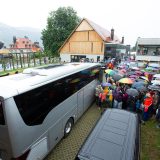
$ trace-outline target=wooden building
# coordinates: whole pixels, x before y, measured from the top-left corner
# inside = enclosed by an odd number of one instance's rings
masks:
[[[108,43],[117,44],[121,44],[120,40],[118,38],[114,33],[114,29],[111,29],[111,32],[103,28],[91,21],[87,19],[83,19],[79,24],[69,36],[64,43],[60,48],[59,51],[61,59],[61,61],[69,62],[73,61],[77,61],[77,62],[84,58],[87,59],[91,60],[95,62],[103,60],[107,55],[106,50],[106,44]],[[124,37],[122,40],[124,41]]]

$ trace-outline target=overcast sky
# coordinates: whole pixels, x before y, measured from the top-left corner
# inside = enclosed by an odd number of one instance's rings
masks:
[[[109,31],[113,28],[115,29],[115,33],[120,39],[123,35],[125,39],[125,44],[131,44],[132,46],[136,43],[137,37],[150,38],[160,38],[160,0],[0,0],[0,22],[13,26],[24,27],[31,27],[38,28],[41,30],[45,28],[47,23],[47,18],[49,15],[50,11],[54,11],[61,7],[66,7],[71,6],[76,11],[78,16],[82,18],[87,18],[92,21],[96,23]]]

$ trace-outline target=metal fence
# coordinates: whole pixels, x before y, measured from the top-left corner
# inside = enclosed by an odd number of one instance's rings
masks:
[[[58,63],[60,62],[60,58],[58,57],[48,57],[41,53],[40,52],[38,56],[31,52],[29,53],[17,53],[5,55],[1,55],[0,58],[0,71],[13,70],[22,68],[35,67],[43,65],[45,65],[53,63]]]

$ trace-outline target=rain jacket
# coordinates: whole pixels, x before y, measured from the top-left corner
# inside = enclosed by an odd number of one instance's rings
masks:
[[[114,99],[118,101],[118,102],[122,102],[123,95],[121,91],[117,89],[115,89],[113,93],[113,95]]]
[[[144,104],[143,102],[144,106],[144,112],[147,112],[149,107],[153,104],[153,98],[151,97],[146,97],[144,100]]]
[[[100,93],[99,96],[99,98],[101,101],[102,102],[106,101],[106,93]]]

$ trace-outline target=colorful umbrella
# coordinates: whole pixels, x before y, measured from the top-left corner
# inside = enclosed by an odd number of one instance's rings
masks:
[[[127,72],[126,69],[121,69],[120,72],[126,73]]]
[[[103,87],[108,87],[112,86],[112,84],[107,82],[105,82],[101,84]]]
[[[104,73],[110,74],[108,75],[113,75],[117,73],[113,70],[109,69],[108,69],[104,71],[106,72]]]
[[[122,75],[125,75],[127,73],[120,70],[118,70],[118,73]]]
[[[132,84],[133,82],[134,81],[129,78],[123,78],[118,81],[118,82],[126,84]]]
[[[142,72],[140,71],[135,71],[136,74],[141,75],[142,75]]]

